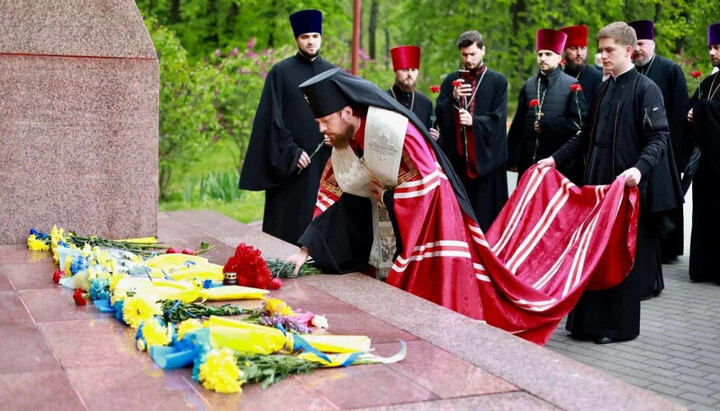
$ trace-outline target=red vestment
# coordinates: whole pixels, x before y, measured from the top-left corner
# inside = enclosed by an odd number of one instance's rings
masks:
[[[626,188],[623,180],[616,180],[613,185],[577,187],[553,169],[532,169],[526,174],[491,228],[485,235],[472,217],[461,208],[454,190],[429,143],[412,123],[408,123],[397,187],[384,197],[395,220],[400,251],[389,274],[388,283],[472,318],[483,321],[539,344],[546,342],[560,321],[574,307],[584,288],[601,289],[620,284],[632,266],[635,249],[638,191],[634,188]],[[342,198],[343,192],[335,180],[331,160],[323,173],[315,214],[316,219]],[[355,137],[356,153],[364,148],[364,120]]]

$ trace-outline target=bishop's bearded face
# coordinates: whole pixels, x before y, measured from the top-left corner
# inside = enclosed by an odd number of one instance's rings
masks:
[[[714,67],[719,67],[720,69],[720,44],[713,44],[708,47],[711,63]]]
[[[344,109],[324,117],[316,119],[319,125],[319,131],[329,138],[331,145],[335,148],[344,148],[348,146],[356,131],[356,127],[354,125],[352,114],[352,109],[345,107]]]
[[[309,60],[314,60],[319,54],[320,49],[322,41],[322,36],[318,33],[305,33],[300,35],[296,38],[296,42],[298,46],[299,51],[302,56]]]
[[[565,57],[566,63],[572,71],[578,71],[586,64],[587,58],[587,46],[573,46],[565,49]]]

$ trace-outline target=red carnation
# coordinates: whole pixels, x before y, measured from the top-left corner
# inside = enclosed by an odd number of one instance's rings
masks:
[[[249,246],[244,243],[240,243],[237,247],[234,255],[228,259],[223,269],[223,272],[235,272],[237,275],[237,285],[267,289],[272,279],[271,273],[265,261],[261,256],[261,251]]]
[[[196,251],[190,248],[186,248],[181,251],[182,254],[191,255],[196,255]]]
[[[83,294],[83,290],[79,288],[77,289],[76,289],[73,295],[73,298],[77,306],[82,306],[86,305],[87,301],[84,297]]]
[[[564,66],[566,63],[565,59],[561,59],[559,63],[560,66]]]
[[[180,250],[177,248],[173,246],[173,247],[168,248],[165,253],[167,254],[171,254],[180,253]]]
[[[456,87],[460,86],[464,83],[463,82],[462,80],[454,80],[452,83],[453,86]]]
[[[570,87],[571,92],[577,92],[582,91],[582,88],[580,84],[576,83],[577,84],[572,84]]]
[[[431,86],[430,89],[431,93],[439,93],[440,91],[440,86],[434,85],[435,86]]]
[[[702,73],[699,71],[695,71],[691,73],[691,74],[694,79],[696,79],[702,76]]]
[[[57,284],[59,284],[59,281],[63,278],[65,277],[65,272],[61,270],[57,270],[53,272],[52,277],[52,281]]]
[[[537,107],[539,104],[539,100],[537,99],[531,99],[529,103],[529,107]]]
[[[280,289],[283,285],[283,283],[281,279],[279,278],[274,278],[270,281],[269,285],[269,289],[272,290],[276,290]]]

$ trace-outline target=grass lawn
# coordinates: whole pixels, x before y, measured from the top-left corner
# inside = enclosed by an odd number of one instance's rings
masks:
[[[208,151],[199,162],[195,164],[184,174],[176,177],[170,187],[172,194],[169,200],[160,202],[159,211],[194,210],[214,210],[244,223],[261,220],[263,215],[264,201],[264,192],[256,192],[237,189],[237,176],[229,177],[237,170],[237,149],[232,142],[220,141],[212,147]],[[200,188],[200,180],[206,178],[210,174],[224,174],[225,181],[216,183],[213,191],[202,195],[205,191]],[[220,199],[223,195],[227,200]]]

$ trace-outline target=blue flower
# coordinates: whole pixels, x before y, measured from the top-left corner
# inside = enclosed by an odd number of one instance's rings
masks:
[[[75,256],[72,260],[70,271],[74,275],[83,270],[86,270],[89,266],[89,262],[87,258],[82,256]]]
[[[93,300],[110,299],[109,280],[105,278],[95,278],[90,281],[90,287],[89,291],[91,299]]]
[[[30,229],[30,234],[33,235],[35,235],[36,238],[40,240],[44,240],[50,238],[50,236],[46,233],[37,231],[33,228]]]
[[[123,315],[124,300],[121,300],[116,302],[113,306],[115,310],[115,314],[114,315],[116,319],[126,324],[124,320]]]

